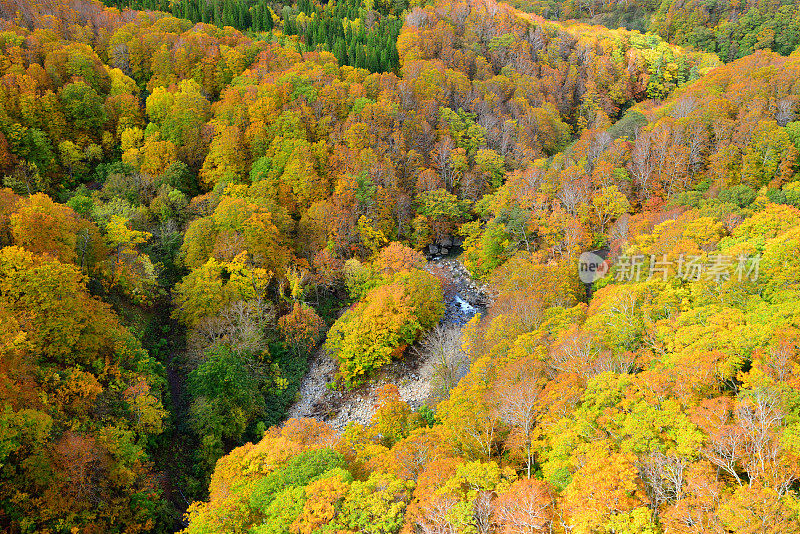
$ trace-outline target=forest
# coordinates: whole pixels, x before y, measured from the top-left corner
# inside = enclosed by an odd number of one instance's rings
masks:
[[[301,0],[283,3],[265,0],[0,0],[0,530],[10,533],[497,534],[800,534],[800,15],[792,2],[559,2],[475,0]],[[370,417],[334,426],[335,406],[304,417],[289,417],[321,357],[335,366],[322,390],[363,404]],[[444,249],[490,297],[463,327],[447,322],[454,300],[453,277],[435,266]],[[389,370],[422,357],[435,368],[424,403],[407,399],[405,380],[386,380]],[[598,277],[583,278],[587,251],[604,261]]]
[[[623,2],[609,2],[594,0],[513,0],[512,4],[516,7],[555,20],[568,20],[577,19],[610,27],[622,27],[656,34],[672,42],[715,53],[724,61],[731,61],[747,56],[758,50],[772,50],[788,56],[800,45],[800,6],[790,0],[740,2],[735,0],[707,1],[687,0],[627,0]]]

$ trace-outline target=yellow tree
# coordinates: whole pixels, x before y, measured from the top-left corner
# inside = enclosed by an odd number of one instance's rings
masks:
[[[584,207],[584,216],[596,231],[600,233],[605,233],[610,223],[623,214],[628,212],[631,207],[627,197],[619,191],[615,185],[612,185],[601,189],[593,196],[589,204]]]
[[[800,534],[800,522],[798,521],[797,510],[800,503],[794,493],[788,493],[782,496],[773,489],[757,484],[739,487],[720,507],[718,514],[729,531],[738,534]]]
[[[377,438],[387,447],[391,447],[398,441],[408,436],[410,432],[422,424],[421,417],[412,411],[409,405],[401,399],[398,388],[392,384],[388,384],[381,387],[378,391],[377,409],[371,421],[370,430],[375,433]]]
[[[638,478],[633,455],[613,451],[607,442],[595,442],[590,446],[580,467],[563,493],[565,514],[569,527],[577,534],[591,534],[598,531],[627,532],[632,534],[636,532],[655,532],[655,528],[650,526],[650,510],[646,507],[647,501],[641,482]],[[627,523],[627,530],[613,530],[608,527]]]

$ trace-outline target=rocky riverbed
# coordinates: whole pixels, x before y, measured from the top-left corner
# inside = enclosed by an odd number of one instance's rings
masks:
[[[428,402],[431,392],[431,379],[435,370],[433,361],[427,361],[409,349],[403,359],[395,361],[381,369],[369,383],[350,391],[336,391],[327,385],[333,381],[336,370],[336,363],[321,347],[313,356],[308,372],[301,383],[298,401],[289,409],[288,418],[311,417],[328,422],[334,429],[341,430],[352,421],[367,424],[375,413],[378,389],[385,384],[393,384],[398,387],[401,397],[413,408],[417,408]],[[486,309],[490,296],[487,289],[474,281],[458,259],[435,257],[428,262],[426,269],[442,279],[446,305],[442,323],[462,326],[476,314]]]

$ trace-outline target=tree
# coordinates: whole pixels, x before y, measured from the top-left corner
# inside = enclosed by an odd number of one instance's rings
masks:
[[[45,361],[70,365],[77,363],[91,366],[104,351],[113,346],[113,335],[118,326],[108,306],[90,297],[84,286],[84,277],[74,265],[63,264],[47,256],[37,256],[18,247],[5,247],[0,253],[3,283],[0,288],[4,306],[15,314],[23,314],[29,324],[27,336],[32,349]]]
[[[53,202],[46,194],[38,193],[28,198],[19,201],[15,210],[9,217],[12,237],[14,243],[36,254],[49,254],[64,263],[75,263],[77,259],[77,232],[80,225],[77,214],[69,207]]]
[[[354,481],[342,506],[342,522],[345,527],[351,530],[364,532],[368,534],[394,533],[398,531],[403,521],[403,514],[411,495],[411,485],[406,482],[386,473],[374,472],[364,481]]]
[[[599,233],[606,233],[609,224],[623,214],[630,210],[630,205],[626,197],[618,190],[616,186],[610,186],[601,189],[595,194],[586,209],[586,218]]]
[[[305,487],[305,503],[302,511],[289,527],[291,532],[299,534],[310,534],[317,529],[335,522],[343,501],[350,490],[349,477],[346,471],[334,472],[333,476],[326,476],[313,481]],[[280,526],[285,528],[287,522]]]
[[[186,531],[190,534],[234,530],[265,529],[269,531],[289,532],[292,525],[294,529],[307,529],[310,524],[325,522],[320,516],[325,507],[335,503],[341,490],[346,489],[352,479],[348,472],[343,470],[344,462],[341,455],[328,448],[315,444],[294,441],[291,435],[279,431],[269,433],[257,443],[249,443],[235,449],[217,463],[210,485],[209,502],[194,502],[187,513],[189,525]],[[267,466],[267,470],[248,473],[240,471],[249,462],[258,462]]]
[[[369,253],[367,257],[375,256],[381,248],[385,246],[388,242],[388,239],[382,231],[373,227],[373,221],[365,216],[361,216],[358,221],[358,234],[363,246]]]
[[[681,498],[661,512],[660,517],[666,533],[690,532],[697,533],[712,531],[722,531],[723,527],[717,513],[721,498],[723,484],[719,479],[716,469],[709,462],[698,462],[689,466],[685,474],[685,488]]]
[[[611,525],[628,523],[629,532],[635,532],[632,527],[641,520],[642,509],[646,523],[640,526],[648,528],[650,513],[643,507],[647,502],[630,455],[614,452],[608,448],[608,443],[596,442],[591,447],[581,468],[574,474],[571,482],[564,491],[565,507],[568,524],[577,533],[588,534],[597,529],[610,529]]]
[[[311,353],[319,342],[326,326],[323,320],[310,306],[295,302],[291,312],[278,319],[278,326],[286,341],[298,356],[305,356]]]
[[[388,383],[379,389],[377,395],[377,409],[371,421],[370,431],[374,432],[384,446],[391,448],[395,443],[408,436],[414,429],[420,425],[420,416],[413,413],[408,404],[402,401],[397,386]]]
[[[113,253],[104,269],[106,277],[105,284],[108,290],[116,287],[136,301],[142,303],[151,301],[156,284],[156,277],[155,268],[147,255],[139,252],[139,247],[148,241],[151,237],[150,233],[129,228],[129,221],[118,215],[112,215],[106,226],[106,233],[105,240],[108,247]]]
[[[431,275],[422,271],[408,271],[396,275],[387,283],[369,291],[362,302],[344,315],[331,327],[325,347],[339,359],[339,375],[349,388],[363,381],[368,374],[402,355],[406,347],[418,338],[420,334],[434,326],[443,314],[443,303],[440,283]]]
[[[439,189],[420,193],[417,197],[419,220],[415,220],[416,245],[421,248],[429,243],[445,236],[453,234],[458,223],[463,222],[467,217],[467,211],[469,207],[469,203],[458,198],[444,189]]]
[[[219,123],[215,128],[216,132],[200,172],[200,176],[207,185],[214,185],[218,183],[237,183],[244,174],[245,170],[245,153],[241,133],[236,127],[229,127]]]
[[[656,512],[666,503],[674,502],[684,497],[685,493],[685,480],[687,468],[689,463],[687,459],[674,453],[668,454],[656,449],[638,460],[637,465],[640,477],[645,484],[645,489],[652,508]]]
[[[172,142],[177,148],[178,155],[187,163],[196,169],[202,164],[203,154],[207,147],[207,142],[202,138],[201,127],[210,117],[210,103],[204,95],[202,87],[193,79],[187,79],[180,82],[176,90],[171,91],[164,87],[156,87],[147,99],[146,104],[147,113],[151,120],[149,128],[158,129],[163,139]]]
[[[172,315],[190,327],[196,327],[203,318],[217,316],[223,308],[237,301],[248,301],[265,297],[272,274],[263,269],[248,267],[245,263],[245,256],[237,256],[233,262],[219,262],[212,258],[184,278],[175,288],[175,308]]]
[[[397,242],[392,242],[381,250],[377,255],[374,262],[374,266],[382,273],[390,276],[396,273],[412,269],[422,269],[425,265],[426,261],[424,256],[418,252]]]
[[[227,344],[217,344],[210,349],[201,365],[189,374],[187,386],[194,399],[190,408],[190,424],[203,442],[198,456],[210,468],[224,452],[223,443],[235,443],[241,439],[250,425],[264,414],[265,409],[264,390],[272,384],[268,362],[263,361],[263,356],[236,353]]]
[[[461,329],[456,325],[438,324],[428,334],[423,337],[414,349],[423,359],[432,361],[434,366],[434,372],[431,382],[431,397],[435,399],[444,399],[468,370],[469,364],[468,358],[463,350],[461,340]]]
[[[534,428],[537,421],[540,408],[540,396],[543,390],[538,383],[537,376],[532,376],[527,372],[520,373],[522,376],[512,376],[515,365],[510,367],[511,373],[510,380],[501,385],[501,389],[498,394],[501,400],[500,410],[504,421],[513,428],[508,440],[512,448],[521,447],[525,459],[527,478],[531,479],[531,472],[533,461],[533,452]],[[522,361],[517,369],[526,367],[535,369],[535,365],[531,365],[532,362]]]
[[[550,531],[554,516],[554,503],[550,488],[543,481],[529,479],[514,482],[504,493],[499,495],[496,505],[496,515],[502,532],[506,534],[536,534]]]
[[[0,321],[3,341],[0,345],[0,394],[2,430],[0,434],[0,491],[3,512],[13,522],[25,524],[36,530],[98,528],[109,531],[122,526],[133,530],[153,528],[159,509],[156,484],[144,460],[146,442],[161,431],[165,412],[159,398],[164,384],[158,365],[120,324],[108,306],[90,295],[78,268],[47,255],[36,255],[15,246],[0,249]],[[115,406],[114,412],[97,412],[103,401]],[[97,498],[107,505],[97,508]]]
[[[783,499],[772,489],[757,484],[753,486],[743,486],[737,489],[732,497],[720,506],[719,515],[726,527],[732,531],[739,533],[790,534],[800,532],[800,526],[797,521],[796,514],[791,508],[797,505],[797,498],[790,495]]]
[[[141,150],[141,154],[140,167],[141,171],[151,176],[160,176],[163,171],[171,166],[177,159],[177,149],[174,143],[168,140],[162,140],[159,134],[153,134],[146,138]]]
[[[132,416],[134,429],[139,432],[153,434],[160,434],[163,428],[162,423],[167,414],[160,401],[154,394],[153,389],[144,378],[140,378],[139,380],[127,388],[123,393],[123,397],[130,408]]]
[[[211,216],[193,220],[187,229],[185,238],[181,248],[185,264],[195,269],[212,257],[220,261],[230,261],[239,254],[246,251],[253,262],[260,268],[264,268],[279,276],[283,275],[291,256],[284,234],[277,225],[284,227],[278,209],[273,205],[247,197],[247,188],[239,188],[236,195],[224,195]]]
[[[72,119],[74,125],[77,129],[92,132],[100,131],[107,118],[101,96],[89,85],[83,81],[66,84],[61,90],[59,96],[68,116]]]
[[[364,302],[356,308],[348,312],[334,324],[329,332],[325,347],[339,359],[339,374],[348,386],[356,385],[364,380],[366,375],[390,362],[393,357],[399,357],[404,351],[407,345],[413,342],[421,328],[406,295],[396,286],[381,286],[368,293]]]
[[[505,173],[504,167],[505,163],[503,157],[490,149],[479,149],[475,156],[475,162],[479,170],[483,173],[488,176],[490,182],[493,188],[498,188],[502,183]]]

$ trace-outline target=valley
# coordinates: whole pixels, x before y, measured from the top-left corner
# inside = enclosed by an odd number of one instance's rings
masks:
[[[0,532],[164,534],[800,534],[800,23],[796,2],[576,2],[469,0],[105,0],[0,0]],[[601,251],[606,265],[588,282],[585,252]]]

